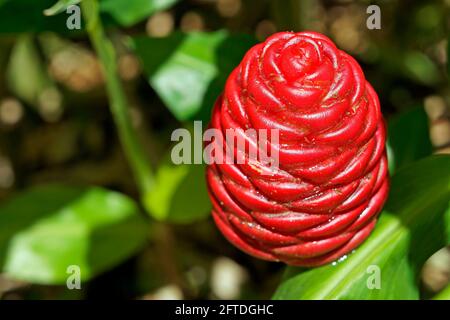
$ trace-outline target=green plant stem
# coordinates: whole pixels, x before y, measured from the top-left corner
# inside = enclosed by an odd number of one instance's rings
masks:
[[[86,22],[86,28],[92,44],[100,60],[104,72],[106,83],[106,87],[110,103],[110,107],[119,135],[124,150],[142,195],[148,194],[153,185],[153,176],[149,161],[140,143],[136,132],[132,124],[131,119],[127,105],[127,100],[118,72],[116,54],[115,50],[111,41],[106,37],[99,13],[99,4],[97,0],[85,0],[81,2],[82,11]]]

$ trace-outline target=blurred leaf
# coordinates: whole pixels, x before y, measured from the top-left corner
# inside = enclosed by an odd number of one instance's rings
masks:
[[[432,298],[435,300],[450,300],[450,284],[440,292],[434,297]]]
[[[202,126],[188,124],[182,129],[187,133],[189,137],[188,141],[179,140],[179,144],[188,146],[193,164],[174,164],[172,157],[173,148],[165,155],[156,173],[155,180],[155,184],[148,194],[144,195],[144,204],[149,214],[158,220],[176,223],[191,223],[205,218],[210,215],[211,207],[211,203],[208,196],[205,174],[205,164],[195,164],[196,160],[199,162],[203,159],[196,159],[195,155],[199,154],[203,157],[203,130]]]
[[[54,4],[55,0],[4,0],[0,2],[0,33],[16,33],[25,32],[52,31],[66,33],[70,31],[66,27],[66,23],[67,15],[45,16],[43,12]]]
[[[153,217],[159,220],[177,223],[190,223],[209,216],[211,208],[211,206],[207,191],[205,175],[205,165],[187,165],[189,164],[176,165],[172,164],[170,160],[159,166],[155,180],[155,186],[152,192],[145,197],[144,202],[147,209]]]
[[[141,21],[157,11],[164,10],[170,7],[174,4],[180,0],[177,0],[106,0],[102,0],[100,4],[100,8],[102,12],[110,14],[118,23],[124,26],[130,26]]]
[[[409,163],[425,157],[431,155],[433,148],[429,136],[429,131],[428,118],[423,108],[424,107],[417,107],[395,116],[390,119],[388,123],[388,139],[387,144],[389,164],[390,173],[393,174],[396,170]]]
[[[425,54],[421,52],[417,51],[406,52],[406,54],[404,57],[404,65],[407,75],[420,82],[427,85],[433,85],[438,82],[440,77],[438,69],[432,60]]]
[[[82,280],[86,281],[128,258],[142,246],[146,238],[146,229],[145,222],[138,213],[138,208],[132,200],[121,194],[96,187],[84,188],[51,185],[34,188],[18,195],[0,207],[0,264],[9,276],[34,283],[49,284],[64,284],[68,276],[67,269],[70,265],[80,266]]]
[[[80,32],[76,30],[69,30],[66,26],[66,21],[69,15],[65,14],[65,10],[68,6],[78,4],[79,0],[39,0],[0,0],[0,33],[12,33],[31,32],[52,31],[67,34],[76,34]],[[124,26],[130,26],[144,19],[156,11],[166,9],[175,3],[180,0],[100,0],[101,11],[107,25],[115,25],[118,23]]]
[[[48,16],[52,16],[62,12],[66,11],[67,8],[73,5],[75,5],[81,2],[81,0],[59,0],[51,7],[45,10],[44,9],[44,14]]]
[[[137,54],[142,61],[145,72],[152,86],[178,120],[198,119],[207,120],[210,116],[210,111],[216,99],[223,89],[226,79],[231,71],[238,65],[245,53],[255,42],[252,37],[243,35],[231,35],[224,31],[209,33],[192,33],[186,34],[176,33],[166,38],[157,38],[139,37],[134,39]]]
[[[398,45],[399,43],[388,45],[384,43],[374,42],[371,49],[368,53],[373,54],[376,61],[377,75],[381,72],[384,73],[384,77],[378,80],[382,86],[387,84],[384,82],[391,83],[396,79],[403,78],[411,80],[420,85],[433,86],[442,81],[441,73],[433,60],[423,52],[411,50],[407,47]]]
[[[24,34],[18,38],[10,56],[10,59],[7,70],[7,80],[11,91],[20,98],[29,104],[36,106],[39,94],[45,89],[52,86],[52,83],[45,69],[37,47],[32,36],[28,34]]]
[[[374,231],[364,243],[341,261],[312,269],[288,268],[284,279],[274,295],[274,299],[417,299],[418,295],[419,272],[425,260],[435,252],[450,242],[450,226],[445,224],[450,222],[450,212],[448,208],[450,200],[450,155],[429,157],[402,168],[393,176],[390,197]],[[371,265],[381,269],[381,289],[369,289],[367,284],[371,275]]]

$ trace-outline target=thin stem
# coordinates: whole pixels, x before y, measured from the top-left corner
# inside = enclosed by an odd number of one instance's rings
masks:
[[[87,31],[92,44],[100,60],[104,73],[106,81],[106,87],[110,103],[110,108],[118,131],[119,137],[142,195],[144,195],[149,192],[153,184],[153,176],[149,161],[140,143],[136,132],[132,124],[127,104],[127,100],[117,69],[117,64],[116,53],[112,43],[106,36],[100,19],[99,10],[99,4],[97,0],[83,0],[81,4],[83,15],[85,19]]]

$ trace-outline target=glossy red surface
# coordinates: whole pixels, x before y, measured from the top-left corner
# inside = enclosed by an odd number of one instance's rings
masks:
[[[336,48],[330,39],[315,32],[280,32],[249,50],[241,63],[229,76],[224,92],[215,105],[210,126],[220,130],[225,135],[225,129],[280,129],[279,169],[274,171],[264,168],[264,164],[210,164],[207,169],[207,178],[215,223],[226,238],[237,247],[255,257],[300,266],[315,266],[332,262],[358,246],[371,232],[388,194],[388,177],[385,147],[385,129],[377,95],[365,78],[360,66],[351,56]]]

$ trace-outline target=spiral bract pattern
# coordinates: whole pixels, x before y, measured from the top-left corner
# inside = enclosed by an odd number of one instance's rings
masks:
[[[226,129],[279,129],[279,144],[273,147],[278,151],[279,166],[275,169],[257,161],[242,163],[212,163],[207,168],[207,180],[213,208],[212,214],[217,226],[228,240],[243,251],[258,258],[303,266],[316,266],[334,261],[359,245],[371,232],[388,194],[388,178],[385,145],[385,129],[377,95],[365,78],[359,65],[352,57],[340,50],[325,36],[312,32],[280,32],[249,50],[238,67],[229,76],[224,91],[214,106],[210,127],[218,130],[225,136]]]

